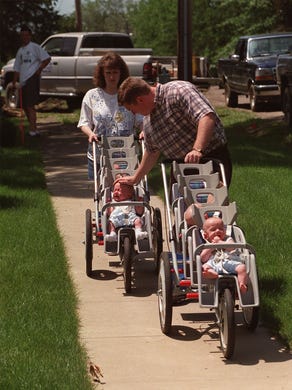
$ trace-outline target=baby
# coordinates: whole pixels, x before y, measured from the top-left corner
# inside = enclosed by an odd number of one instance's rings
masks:
[[[203,277],[213,279],[218,277],[218,273],[237,273],[239,285],[241,292],[244,293],[247,291],[247,276],[245,264],[241,262],[239,257],[234,249],[230,248],[223,250],[214,249],[210,248],[211,249],[204,249],[201,253],[201,259],[203,263]],[[203,231],[204,238],[207,242],[214,243],[235,243],[231,236],[226,236],[224,225],[222,219],[217,217],[210,217],[204,222]]]
[[[136,239],[139,240],[147,238],[147,232],[142,231],[142,219],[136,214],[142,215],[144,211],[143,206],[139,206],[133,207],[132,205],[124,206],[120,206],[118,205],[113,207],[109,208],[109,233],[105,236],[107,241],[116,241],[117,237],[116,228],[120,227],[129,226],[134,226],[135,230]],[[123,183],[117,182],[114,185],[112,197],[114,202],[119,203],[117,202],[129,201],[133,200],[134,196],[134,186]]]

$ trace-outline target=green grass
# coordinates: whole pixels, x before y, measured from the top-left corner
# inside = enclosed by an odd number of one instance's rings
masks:
[[[263,323],[280,336],[288,346],[292,348],[292,269],[291,265],[292,243],[291,237],[292,225],[292,206],[291,202],[292,180],[291,174],[292,158],[292,149],[291,134],[282,122],[268,120],[256,119],[252,113],[221,108],[216,109],[224,123],[227,135],[233,163],[233,177],[230,189],[230,199],[236,201],[239,213],[237,223],[244,230],[247,240],[256,250],[259,278],[261,305],[261,319]],[[163,190],[161,184],[161,173],[159,167],[155,167],[149,176],[149,184],[163,197]]]
[[[56,219],[46,187],[41,154],[33,144],[26,147],[4,148],[0,149],[0,216],[1,220],[0,229],[1,250],[0,255],[0,282],[1,288],[0,311],[0,364],[1,368],[0,389],[90,389],[91,386],[86,367],[86,353],[79,340],[79,321],[77,315],[77,297],[68,272],[68,266],[63,244],[56,225]]]
[[[261,298],[261,310],[262,318],[266,325],[278,333],[288,345],[292,348],[292,270],[291,265],[292,243],[291,237],[292,225],[292,206],[291,201],[292,179],[291,174],[292,158],[291,154],[292,146],[289,133],[283,122],[250,118],[250,115],[242,114],[231,119],[227,110],[219,111],[224,120],[231,149],[234,171],[233,179],[230,191],[231,198],[237,201],[239,211],[238,224],[244,228],[248,241],[256,248]]]

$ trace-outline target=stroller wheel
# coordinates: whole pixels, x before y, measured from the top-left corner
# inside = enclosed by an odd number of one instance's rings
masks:
[[[169,334],[171,329],[172,317],[172,289],[171,268],[170,261],[168,256],[168,252],[163,252],[160,259],[160,265],[158,277],[158,289],[157,293],[158,297],[158,302],[159,314],[161,329],[164,334]]]
[[[130,293],[131,292],[132,278],[132,247],[131,240],[129,236],[125,236],[123,242],[123,253],[122,258],[123,270],[124,282],[124,286],[126,293]]]
[[[256,307],[248,307],[242,308],[242,311],[244,322],[248,330],[253,331],[255,330],[258,324],[259,318],[259,308],[258,306]]]
[[[154,210],[153,223],[153,245],[154,253],[155,269],[158,274],[160,257],[162,250],[163,246],[162,229],[162,224],[161,213],[159,208],[155,208]]]
[[[85,218],[86,216],[85,242],[85,248],[86,268],[86,273],[89,277],[92,273],[92,267],[93,251],[93,247],[92,226],[92,214],[90,209],[88,209],[87,208]]]
[[[230,289],[225,288],[220,297],[219,302],[218,314],[219,324],[219,328],[220,342],[223,354],[226,359],[229,359],[233,355],[235,343],[235,329],[234,306],[234,301]]]

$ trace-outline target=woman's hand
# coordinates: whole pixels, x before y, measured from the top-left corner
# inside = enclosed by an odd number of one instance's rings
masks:
[[[91,143],[94,141],[98,142],[98,138],[96,134],[92,132],[91,132],[88,137],[88,141]]]

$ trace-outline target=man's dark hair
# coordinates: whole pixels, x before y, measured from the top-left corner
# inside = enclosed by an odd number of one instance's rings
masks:
[[[21,31],[30,32],[28,33],[32,34],[32,30],[26,25],[24,25],[22,26],[20,31],[23,32]]]

